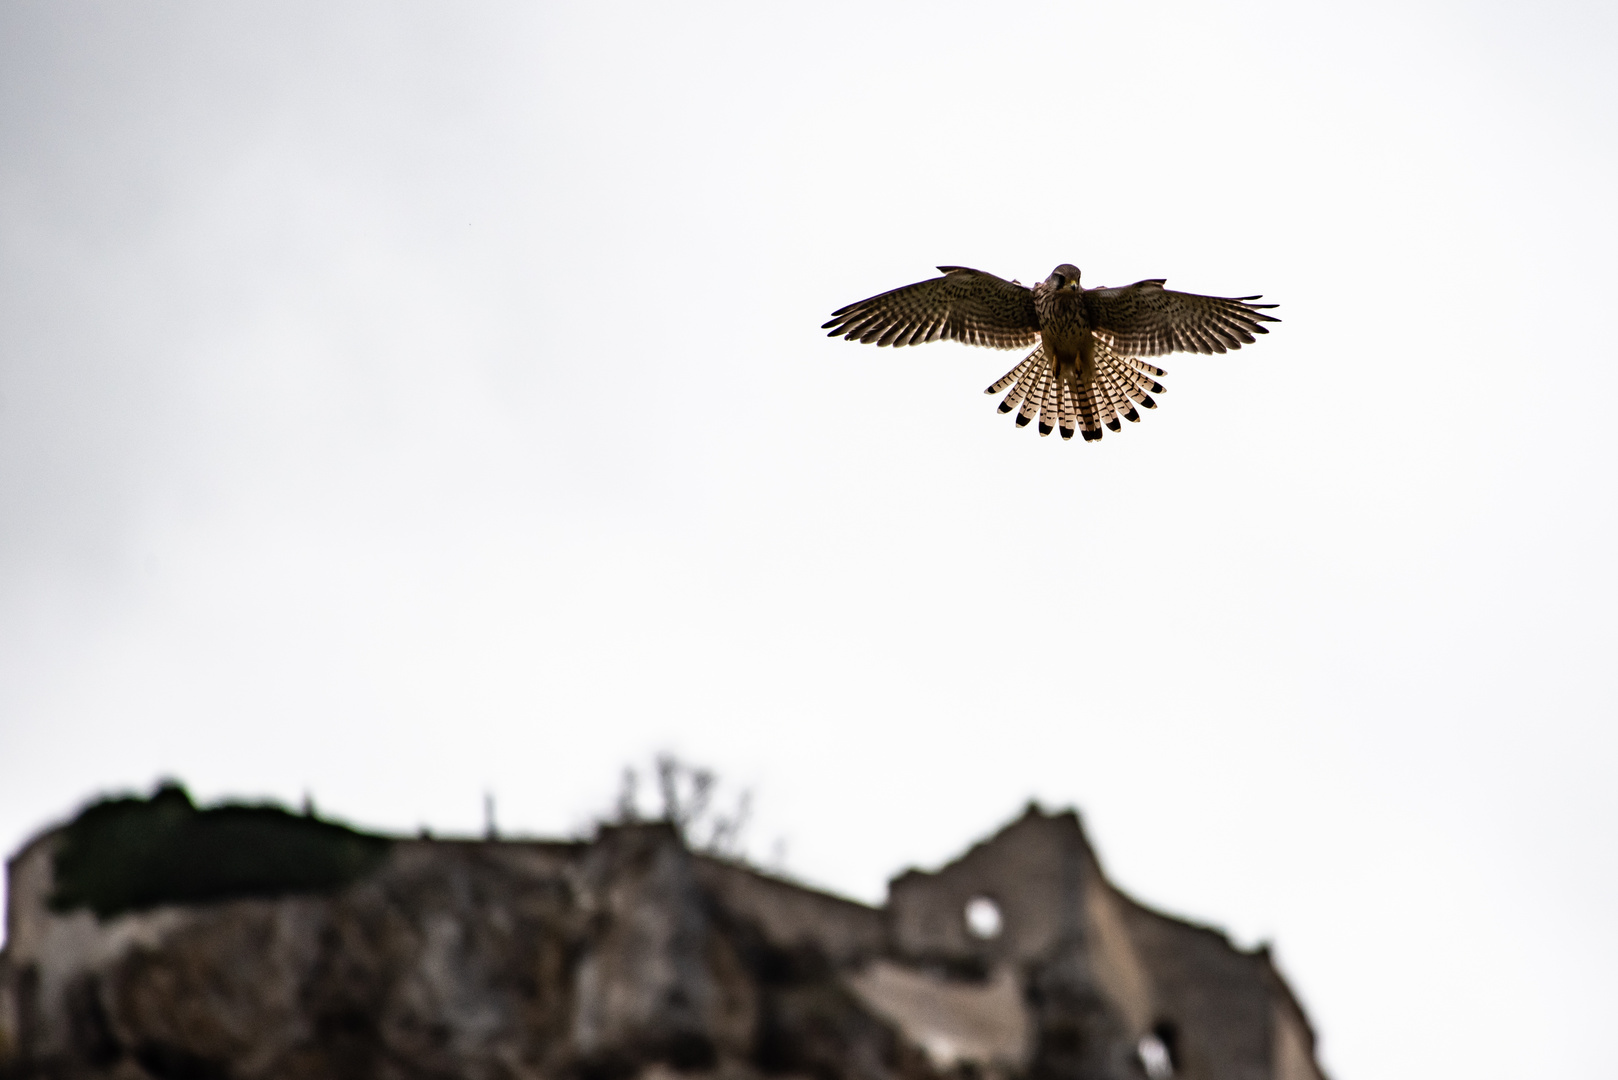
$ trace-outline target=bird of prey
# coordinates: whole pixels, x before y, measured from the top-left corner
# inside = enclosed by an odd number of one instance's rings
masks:
[[[942,276],[899,288],[838,309],[824,326],[830,336],[888,347],[946,339],[1003,349],[1038,347],[984,392],[991,395],[1010,387],[998,411],[1017,411],[1016,424],[1023,427],[1038,416],[1041,436],[1058,429],[1065,440],[1079,432],[1086,441],[1101,439],[1104,428],[1120,431],[1120,418],[1138,422],[1137,407],[1156,408],[1151,394],[1165,392],[1159,380],[1167,372],[1140,359],[1173,352],[1224,353],[1269,332],[1261,323],[1281,321],[1262,312],[1278,305],[1252,303],[1261,297],[1219,298],[1166,290],[1165,279],[1148,279],[1120,288],[1080,288],[1080,269],[1064,263],[1033,288],[967,267],[941,266]]]

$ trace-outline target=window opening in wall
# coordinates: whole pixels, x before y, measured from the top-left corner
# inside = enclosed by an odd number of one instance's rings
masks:
[[[1167,1080],[1174,1076],[1178,1062],[1177,1030],[1171,1021],[1160,1021],[1149,1031],[1141,1036],[1137,1044],[1137,1055],[1149,1080]]]
[[[967,929],[972,936],[981,940],[991,940],[998,937],[1003,929],[1003,920],[999,906],[991,897],[979,896],[969,900],[964,909],[964,916]]]

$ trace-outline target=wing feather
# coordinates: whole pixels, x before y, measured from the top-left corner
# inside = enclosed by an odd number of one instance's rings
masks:
[[[1150,279],[1120,288],[1087,290],[1084,294],[1087,316],[1100,337],[1104,336],[1116,352],[1129,357],[1162,355],[1171,352],[1223,353],[1256,341],[1255,335],[1269,333],[1263,323],[1281,321],[1263,312],[1278,305],[1253,303],[1259,296],[1235,298],[1212,297],[1166,290],[1162,279]]]
[[[896,289],[838,309],[823,327],[829,335],[881,346],[918,344],[942,338],[996,348],[1024,348],[1039,340],[1038,323],[1031,289],[984,272],[962,267],[940,267],[944,276]]]

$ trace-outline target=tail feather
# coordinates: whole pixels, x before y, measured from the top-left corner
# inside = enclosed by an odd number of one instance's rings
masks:
[[[1133,400],[1125,389],[1126,373],[1117,365],[1110,363],[1098,363],[1098,381],[1107,396],[1112,415],[1106,425],[1116,432],[1121,429],[1120,417],[1133,422],[1138,422],[1140,416],[1134,407]]]
[[[1008,413],[1025,404],[1031,396],[1037,401],[1037,387],[1041,374],[1048,363],[1043,347],[1038,346],[984,392],[992,394],[1010,386],[1009,392],[997,408],[1002,413]],[[1017,417],[1018,426],[1026,425],[1030,420],[1023,415],[1024,409]]]
[[[1106,394],[1111,412],[1111,417],[1105,425],[1115,432],[1121,429],[1120,417],[1135,422],[1140,418],[1131,400],[1121,388],[1117,374],[1108,366],[1098,365],[1098,382]]]
[[[1138,358],[1120,355],[1107,340],[1097,337],[1094,367],[1086,377],[1076,368],[1059,370],[1054,357],[1040,344],[985,390],[986,395],[1007,391],[997,410],[1003,413],[1015,412],[1016,426],[1023,427],[1035,422],[1042,436],[1059,430],[1063,439],[1071,439],[1077,432],[1087,441],[1100,440],[1107,429],[1121,431],[1122,421],[1139,422],[1139,410],[1157,407],[1152,395],[1166,392],[1160,380],[1167,372]]]
[[[1066,372],[1061,378],[1060,423],[1059,431],[1064,441],[1072,438],[1076,429],[1076,398],[1077,390],[1074,380]]]
[[[1077,401],[1081,433],[1085,441],[1093,441],[1103,437],[1093,392],[1094,382],[1094,373],[1078,388]]]
[[[1118,363],[1107,366],[1121,392],[1130,400],[1149,408],[1155,407],[1155,403],[1151,402],[1149,392],[1163,393],[1166,389],[1152,377],[1128,365]]]
[[[1026,386],[1026,392],[1022,399],[1016,420],[1017,427],[1026,426],[1035,419],[1045,396],[1045,389],[1049,379],[1054,375],[1054,359],[1047,355],[1042,355],[1018,386]]]
[[[1047,366],[1047,370],[1042,384],[1044,392],[1040,403],[1039,432],[1041,436],[1048,436],[1059,424],[1058,405],[1062,380],[1053,363]]]
[[[1146,363],[1138,358],[1128,357],[1121,357],[1118,353],[1113,353],[1121,362],[1147,375],[1158,377],[1166,376],[1166,371],[1153,365]]]
[[[1033,387],[1038,364],[1037,363],[1028,367],[1012,386],[1006,397],[999,406],[999,411],[1003,413],[1010,412],[1019,407],[1026,398]]]
[[[1042,352],[1042,348],[1036,348],[1002,377],[986,388],[985,394],[992,395],[1020,380],[1034,364]],[[1003,408],[1001,411],[1010,411]]]
[[[1119,430],[1117,401],[1111,386],[1110,374],[1106,365],[1098,361],[1090,390],[1095,400],[1098,419],[1101,425],[1115,431]]]
[[[1114,432],[1121,431],[1121,423],[1119,413],[1119,403],[1113,389],[1104,379],[1097,379],[1095,389],[1101,421],[1104,427]]]
[[[1111,369],[1120,386],[1131,392],[1131,396],[1151,392],[1162,393],[1166,390],[1161,383],[1151,377],[1137,371],[1121,366],[1116,366]]]

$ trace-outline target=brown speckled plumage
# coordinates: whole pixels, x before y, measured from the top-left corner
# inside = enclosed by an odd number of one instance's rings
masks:
[[[1010,387],[999,411],[1016,411],[1018,427],[1036,420],[1042,436],[1058,429],[1065,440],[1080,432],[1086,441],[1102,438],[1103,428],[1118,431],[1122,420],[1138,421],[1136,406],[1154,409],[1164,371],[1139,359],[1174,352],[1222,353],[1256,341],[1255,335],[1269,332],[1261,323],[1280,321],[1263,312],[1277,305],[1252,303],[1260,297],[1219,298],[1165,290],[1164,279],[1148,279],[1126,287],[1082,289],[1079,269],[1064,263],[1033,288],[964,267],[939,267],[944,276],[897,289],[839,309],[823,327],[831,336],[880,345],[907,345],[945,339],[998,348],[1038,347],[985,391],[992,395]]]

